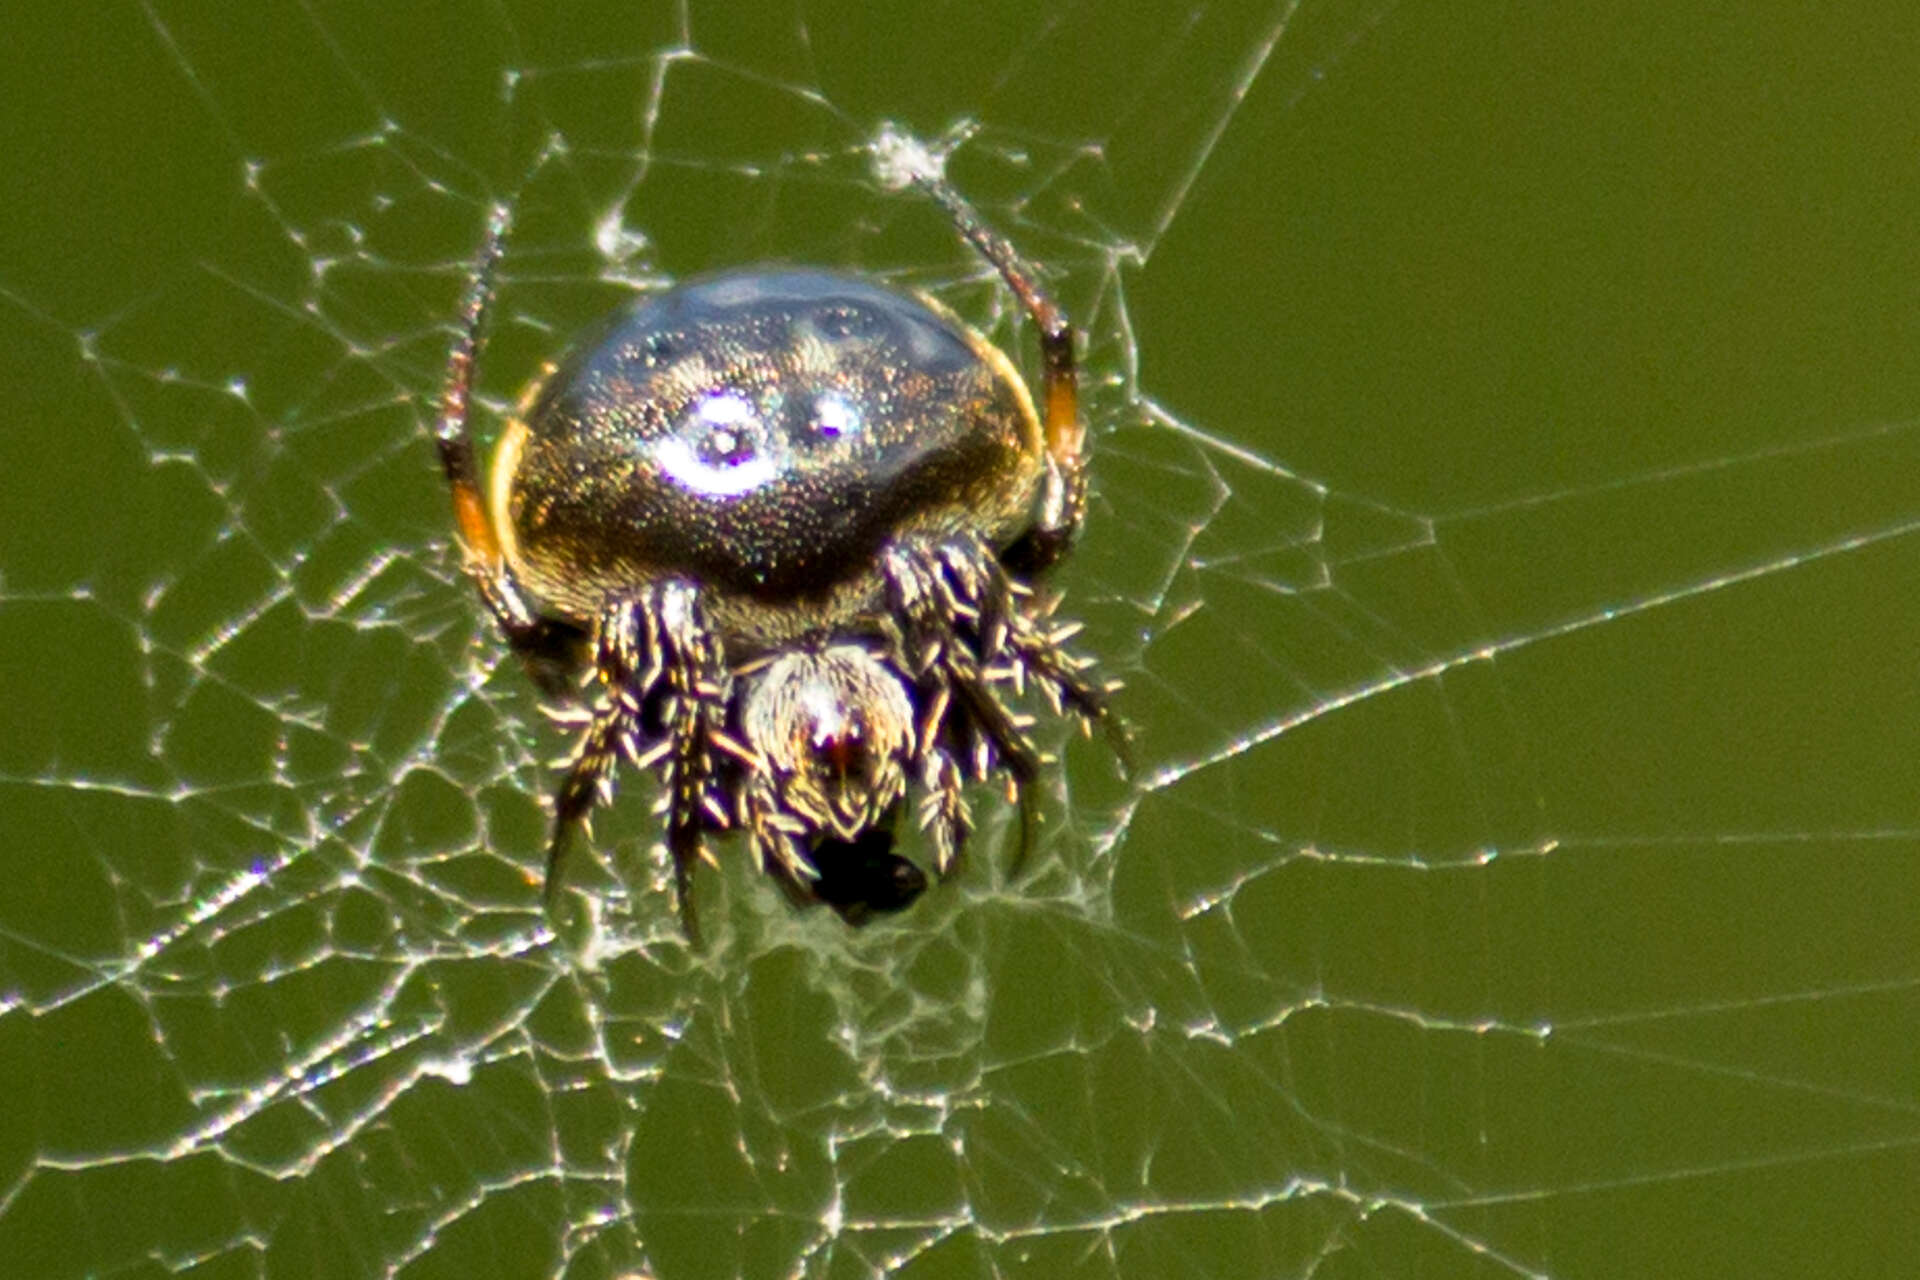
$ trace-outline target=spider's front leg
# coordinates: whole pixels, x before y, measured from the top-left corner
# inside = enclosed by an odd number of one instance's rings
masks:
[[[472,268],[463,305],[461,329],[451,349],[435,432],[436,451],[451,494],[466,572],[502,634],[543,692],[554,697],[566,692],[576,671],[585,634],[576,626],[541,614],[522,592],[509,565],[481,489],[477,448],[470,424],[473,372],[485,336],[485,324],[493,292],[493,279],[510,219],[505,205],[496,205],[490,213],[485,240]]]
[[[1004,236],[987,224],[959,192],[942,178],[929,176],[920,179],[921,188],[942,207],[971,246],[994,267],[1028,313],[1039,334],[1043,368],[1040,393],[1045,455],[1035,524],[1001,553],[1000,562],[1022,581],[1028,581],[1064,556],[1079,533],[1087,502],[1085,431],[1080,415],[1075,327],[1066,313],[1037,282],[1037,274]]]
[[[684,931],[695,946],[700,941],[691,891],[692,867],[704,855],[703,830],[727,828],[730,816],[714,794],[715,751],[743,752],[725,730],[732,681],[719,640],[705,619],[696,587],[681,579],[667,579],[608,606],[598,618],[594,660],[601,687],[592,707],[580,717],[586,723],[555,797],[553,830],[548,852],[545,892],[550,901],[560,886],[563,859],[575,828],[584,828],[592,807],[611,799],[613,773],[621,761],[656,773],[661,783],[660,807],[666,811],[666,842],[675,870],[677,900]]]

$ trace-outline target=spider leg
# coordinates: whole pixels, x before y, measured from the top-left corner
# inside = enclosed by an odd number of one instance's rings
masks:
[[[1016,611],[1016,623],[1008,629],[1006,648],[1010,658],[1001,658],[995,665],[995,673],[1018,686],[1033,679],[1056,712],[1072,712],[1085,729],[1100,728],[1125,773],[1133,773],[1132,745],[1122,720],[1112,712],[1108,696],[1119,687],[1118,682],[1092,679],[1093,662],[1065,647],[1079,629],[1078,623],[1047,627],[1048,609],[1031,607]],[[1003,579],[1003,583],[1012,593],[1031,597],[1030,591]]]
[[[1088,679],[1091,663],[1064,648],[1075,629],[1044,626],[1052,606],[1036,604],[1027,584],[1068,552],[1083,522],[1087,497],[1085,431],[1080,416],[1074,327],[1063,309],[1036,283],[1036,273],[1007,239],[986,223],[963,196],[940,176],[920,176],[917,183],[947,213],[964,239],[994,267],[1027,311],[1039,333],[1043,361],[1042,390],[1046,460],[1035,524],[993,558],[981,546],[948,544],[942,556],[947,571],[978,611],[979,656],[991,674],[1020,688],[1028,676],[1035,678],[1056,710],[1072,709],[1086,726],[1099,725],[1125,771],[1132,772],[1131,748],[1123,726],[1107,705],[1115,685]],[[1013,662],[1001,661],[1001,654],[1011,651]]]
[[[1036,283],[1037,274],[1005,237],[988,225],[966,199],[942,178],[929,175],[918,178],[919,186],[948,214],[961,236],[997,270],[1038,329],[1043,365],[1040,399],[1046,450],[1046,460],[1036,524],[1002,553],[1002,563],[1023,578],[1029,578],[1053,564],[1069,550],[1084,518],[1087,491],[1084,423],[1080,419],[1075,329],[1065,311]]]
[[[520,590],[495,532],[480,485],[477,451],[470,424],[472,382],[493,292],[493,279],[511,217],[505,204],[490,209],[484,241],[472,267],[463,303],[461,329],[450,352],[435,434],[436,450],[452,497],[457,530],[464,553],[464,567],[501,632],[544,692],[557,695],[565,691],[583,635],[578,628],[540,615]]]
[[[1016,803],[1020,824],[1018,838],[1008,873],[1016,876],[1025,864],[1037,837],[1038,815],[1031,801],[1031,786],[1039,777],[1042,759],[1026,735],[1032,718],[1009,711],[990,687],[989,678],[977,670],[959,671],[951,664],[945,669],[967,718],[977,732],[973,742],[972,768],[975,778],[985,780],[996,760],[1009,774],[1009,798]]]
[[[935,872],[943,878],[957,867],[972,829],[971,813],[964,797],[965,776],[950,754],[939,745],[929,745],[922,753],[922,798],[918,817],[921,827],[928,831],[933,843]]]
[[[1021,865],[1032,842],[1037,820],[1026,793],[1040,775],[1042,759],[1027,734],[1032,718],[1011,711],[995,692],[993,674],[983,667],[979,650],[983,623],[984,588],[1001,572],[980,544],[904,542],[888,549],[885,559],[890,608],[901,629],[901,667],[919,685],[920,705],[931,709],[921,722],[917,751],[929,800],[921,820],[933,827],[937,871],[944,875],[957,861],[971,826],[960,791],[967,777],[983,781],[997,768],[1004,768],[1021,812],[1021,835],[1013,866]]]
[[[774,783],[764,764],[754,773],[744,792],[740,824],[746,829],[750,848],[764,872],[776,880],[796,904],[805,906],[817,901],[811,889],[818,873],[805,857],[802,844],[808,834],[806,825],[780,806]]]
[[[669,748],[658,765],[667,813],[667,846],[675,869],[677,901],[684,931],[692,944],[700,944],[691,886],[692,867],[704,854],[702,830],[728,826],[729,816],[713,792],[715,735],[724,732],[732,682],[718,638],[707,623],[694,585],[672,578],[649,589],[642,615],[652,629],[649,639],[663,671],[659,712],[661,733]]]
[[[1017,872],[1034,840],[1038,824],[1030,789],[1041,773],[1042,758],[1029,737],[1032,719],[1011,709],[1001,690],[1017,698],[1035,684],[1057,713],[1071,713],[1084,727],[1101,727],[1124,767],[1130,767],[1127,737],[1107,701],[1112,687],[1094,678],[1090,661],[1066,648],[1075,628],[1049,625],[1050,604],[1012,577],[979,538],[959,537],[937,542],[910,538],[889,549],[884,560],[899,668],[917,683],[922,714],[916,751],[923,794],[919,821],[933,836],[936,870],[944,875],[958,860],[971,825],[962,794],[965,783],[1005,769],[1022,824],[1013,866]]]
[[[550,908],[563,882],[562,866],[576,830],[590,834],[588,816],[594,807],[612,800],[612,778],[620,758],[632,755],[637,725],[631,713],[616,700],[597,708],[567,761],[565,777],[554,795],[552,828],[546,856],[543,897]]]
[[[649,586],[636,597],[611,604],[602,614],[597,629],[595,663],[603,688],[556,794],[544,892],[551,901],[561,883],[562,861],[574,830],[583,826],[592,807],[611,797],[613,771],[620,760],[658,774],[666,816],[666,844],[674,866],[677,902],[684,932],[696,947],[700,939],[690,885],[693,867],[704,854],[703,832],[730,826],[730,817],[714,794],[715,749],[729,746],[724,731],[731,680],[718,639],[706,622],[694,585],[671,578]]]
[[[638,767],[648,767],[658,762],[666,743],[647,733],[644,717],[663,672],[659,649],[652,644],[645,601],[623,601],[608,608],[600,622],[594,662],[604,688],[567,763],[565,776],[555,796],[553,823],[547,855],[544,894],[550,904],[561,886],[564,857],[576,829],[584,828],[593,806],[611,801],[613,775],[621,758]]]
[[[1074,653],[1066,646],[1079,629],[1077,624],[1049,626],[1053,603],[1007,573],[978,540],[950,540],[938,547],[939,565],[955,594],[975,616],[976,649],[985,674],[992,682],[1012,685],[1017,696],[1030,680],[1038,686],[1056,713],[1073,712],[1085,728],[1100,727],[1125,768],[1131,770],[1130,745],[1120,719],[1111,712],[1108,696],[1118,685],[1091,678],[1093,661]]]

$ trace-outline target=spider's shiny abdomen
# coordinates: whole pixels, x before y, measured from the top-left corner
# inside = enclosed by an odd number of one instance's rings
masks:
[[[878,553],[888,540],[904,532],[973,533],[1001,546],[1030,525],[1043,460],[1041,429],[1027,389],[1003,354],[936,304],[853,276],[818,270],[759,269],[709,276],[628,306],[560,362],[528,399],[501,439],[493,483],[494,518],[521,584],[557,612],[585,622],[607,601],[665,576],[682,576],[702,586],[721,631],[763,646],[832,627],[879,605]]]

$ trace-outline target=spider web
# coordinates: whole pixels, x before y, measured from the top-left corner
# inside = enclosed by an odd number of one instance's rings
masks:
[[[1920,116],[1913,31],[1874,11],[1433,12],[1392,1],[1020,9],[495,5],[432,17],[321,3],[204,8],[149,0],[78,32],[65,12],[17,24],[8,80],[37,90],[4,128],[43,186],[14,196],[0,272],[15,425],[7,435],[0,620],[12,725],[0,759],[10,864],[0,914],[0,1269],[11,1275],[1260,1276],[1900,1275],[1915,1265],[1920,880],[1920,356]],[[931,207],[876,175],[873,142],[887,121],[923,139],[1083,324],[1096,491],[1086,542],[1058,579],[1138,734],[1139,768],[1121,779],[1097,747],[1062,741],[1039,849],[1015,877],[997,804],[964,875],[866,931],[794,911],[729,848],[698,882],[707,949],[680,939],[638,779],[576,857],[578,893],[549,921],[535,886],[557,738],[463,582],[427,435],[469,258],[493,200],[516,214],[478,388],[484,432],[567,337],[637,289],[760,258],[851,266],[935,293],[1031,364],[1032,332]]]

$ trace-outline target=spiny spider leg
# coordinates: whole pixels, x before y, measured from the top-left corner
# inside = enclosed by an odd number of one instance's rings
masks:
[[[1128,744],[1122,724],[1110,711],[1107,696],[1115,686],[1091,683],[1085,675],[1093,663],[1065,647],[1079,626],[1047,626],[1053,605],[1004,570],[978,538],[951,538],[938,545],[932,565],[938,586],[935,594],[952,615],[972,622],[973,648],[985,677],[995,683],[1009,683],[1019,695],[1029,680],[1037,683],[1056,710],[1072,710],[1087,726],[1099,725],[1126,764]]]
[[[659,759],[661,744],[643,744],[643,715],[662,672],[658,651],[647,640],[646,606],[640,601],[623,602],[608,610],[598,629],[596,664],[604,686],[597,705],[588,716],[585,729],[567,761],[565,775],[555,795],[552,827],[547,854],[543,894],[550,905],[561,883],[563,860],[575,830],[586,828],[592,807],[612,801],[612,777],[622,757],[642,767]],[[555,716],[564,722],[574,718],[563,714]]]
[[[1071,710],[1086,728],[1099,727],[1126,775],[1133,772],[1132,745],[1123,722],[1110,710],[1109,695],[1120,686],[1117,682],[1094,684],[1085,677],[1093,663],[1064,647],[1078,629],[1077,624],[1047,629],[1044,614],[1037,619],[1021,611],[1006,640],[1014,661],[994,663],[991,673],[1012,681],[1018,690],[1028,678],[1034,680],[1057,711]]]
[[[552,823],[546,858],[543,897],[550,908],[558,893],[565,856],[576,830],[590,835],[589,813],[597,805],[612,802],[612,778],[619,760],[631,752],[635,732],[634,715],[619,700],[611,700],[593,712],[586,728],[566,762],[566,773],[554,796]]]
[[[924,752],[921,783],[923,790],[919,818],[920,827],[930,833],[934,843],[934,864],[937,874],[948,875],[957,864],[972,829],[971,812],[964,798],[965,775],[947,750],[936,745]]]
[[[954,540],[932,545],[910,539],[889,549],[885,556],[891,612],[903,623],[901,666],[919,682],[923,704],[933,709],[920,729],[930,803],[923,808],[923,820],[935,824],[936,870],[944,875],[958,860],[970,824],[959,792],[964,770],[949,752],[958,747],[973,778],[983,780],[999,766],[1006,769],[1021,816],[1021,832],[1013,867],[1023,865],[1038,825],[1029,790],[1041,771],[1041,757],[1027,736],[1027,719],[1009,711],[992,689],[992,674],[982,666],[983,632],[1017,628],[1023,623],[1003,571],[979,542]]]
[[[729,816],[712,794],[713,748],[729,746],[724,730],[731,683],[720,645],[703,617],[696,588],[680,579],[650,584],[638,598],[617,602],[602,613],[598,627],[595,664],[604,687],[556,795],[544,890],[550,902],[560,885],[563,857],[576,828],[583,828],[593,806],[611,799],[611,777],[621,758],[638,769],[654,769],[661,781],[668,849],[674,865],[678,906],[686,935],[697,945],[699,936],[690,889],[692,867],[703,855],[703,831],[728,827]]]
[[[977,731],[973,768],[976,778],[984,780],[998,763],[1009,774],[1009,790],[1019,812],[1020,831],[1008,873],[1015,876],[1024,867],[1037,836],[1038,814],[1031,797],[1031,785],[1040,777],[1041,757],[1026,736],[1023,720],[1007,710],[992,691],[984,675],[968,661],[952,658],[952,648],[944,649],[943,675],[951,684],[968,720]]]
[[[712,792],[714,738],[724,732],[732,682],[719,641],[705,619],[696,587],[685,581],[672,578],[649,589],[648,621],[655,629],[650,636],[664,668],[664,686],[660,709],[662,733],[670,746],[660,773],[668,815],[667,845],[675,870],[677,902],[685,935],[698,948],[700,938],[691,890],[691,871],[703,854],[702,829],[727,827],[730,818]]]
[[[746,829],[750,846],[763,871],[777,880],[796,902],[803,904],[808,901],[809,887],[817,877],[816,869],[803,857],[802,846],[809,832],[807,824],[797,816],[782,809],[772,776],[764,764],[756,771],[751,771],[742,793],[740,823]]]
[[[1072,710],[1087,728],[1098,724],[1126,772],[1132,771],[1131,749],[1123,723],[1109,710],[1108,695],[1117,685],[1093,684],[1084,676],[1093,664],[1064,647],[1079,629],[1077,624],[1048,628],[1053,604],[1000,568],[978,538],[947,540],[938,549],[939,564],[944,573],[942,598],[975,619],[976,651],[988,678],[1012,685],[1016,694],[1023,692],[1028,679],[1037,682],[1056,712]]]
[[[1115,686],[1091,684],[1082,674],[1092,665],[1063,648],[1073,632],[1044,628],[1048,607],[1035,610],[1025,598],[1032,590],[1025,585],[1067,553],[1084,520],[1087,490],[1084,424],[1080,420],[1075,330],[1063,309],[1036,282],[1037,274],[1008,239],[985,222],[967,200],[942,177],[922,175],[917,184],[946,211],[963,237],[994,266],[1028,313],[1039,333],[1043,364],[1041,395],[1048,458],[1036,524],[999,553],[997,566],[979,556],[977,546],[945,547],[941,560],[978,611],[979,656],[991,673],[1009,674],[1017,690],[1027,675],[1038,679],[1052,704],[1071,708],[1088,725],[1099,725],[1126,773],[1133,770],[1131,746],[1123,724],[1110,710],[1107,697]],[[1008,668],[998,661],[1003,640],[1013,648],[1016,660]]]

